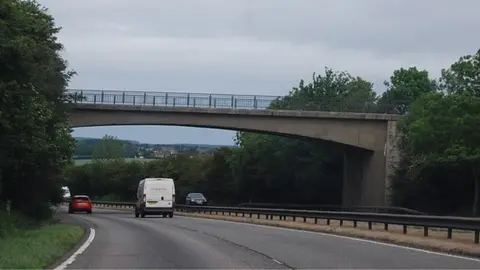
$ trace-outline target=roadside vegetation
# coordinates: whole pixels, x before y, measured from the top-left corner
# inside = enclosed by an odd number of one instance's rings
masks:
[[[67,69],[67,64],[60,55],[63,45],[57,42],[56,35],[60,30],[46,10],[34,1],[5,0],[1,2],[0,19],[0,164],[0,269],[23,268],[43,268],[59,257],[81,238],[84,229],[76,226],[54,224],[52,206],[60,202],[61,198],[62,173],[66,165],[71,163],[71,158],[76,144],[70,134],[66,103],[69,99],[65,90],[70,78],[74,73]]]
[[[0,269],[44,269],[60,258],[80,241],[84,234],[84,229],[78,226],[63,224],[58,224],[51,220],[44,221],[41,223],[32,223],[30,218],[17,214],[12,214],[1,213],[0,227],[2,230],[0,233]]]
[[[441,78],[432,79],[426,70],[415,67],[400,68],[393,71],[392,75],[384,84],[384,92],[379,95],[374,92],[372,83],[360,77],[327,68],[320,74],[314,74],[310,82],[302,81],[284,97],[273,103],[270,107],[291,110],[338,110],[340,106],[344,111],[390,113],[406,115],[398,125],[400,133],[398,144],[401,154],[400,162],[395,165],[395,176],[393,180],[391,202],[395,205],[433,214],[479,216],[480,124],[480,50],[474,54],[461,57],[449,67],[441,71]],[[145,177],[173,177],[176,181],[178,203],[182,203],[187,192],[203,192],[212,203],[232,205],[245,202],[258,202],[292,204],[340,205],[342,198],[342,153],[332,146],[320,141],[311,141],[254,133],[238,132],[235,139],[237,148],[219,148],[211,155],[180,155],[149,162],[126,162],[118,153],[116,138],[107,136],[96,146],[97,157],[90,163],[79,166],[69,166],[64,175],[72,192],[86,194],[98,199],[122,201],[132,201],[138,181]]]

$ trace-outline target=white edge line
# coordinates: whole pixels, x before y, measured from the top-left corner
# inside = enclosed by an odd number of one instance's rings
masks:
[[[283,263],[275,259],[272,259],[272,261],[280,265],[283,265]]]
[[[94,240],[95,236],[95,229],[91,228],[90,227],[89,234],[89,235],[87,239],[78,250],[77,250],[66,260],[60,265],[57,267],[53,269],[56,270],[62,270],[66,269],[66,267],[75,261],[76,257],[84,252],[92,242]]]
[[[273,229],[313,234],[329,237],[339,238],[354,241],[393,247],[407,250],[421,252],[433,255],[448,257],[459,259],[467,260],[476,262],[480,262],[480,259],[464,256],[451,254],[440,252],[432,251],[424,249],[411,247],[372,240],[371,240],[333,234],[298,229],[286,228],[274,226],[255,224],[244,222],[239,222],[222,220],[210,218],[195,217],[187,216],[177,215],[177,217],[188,218],[195,218],[207,220],[211,220],[219,222],[224,222],[229,223],[238,224],[246,226],[254,226]]]

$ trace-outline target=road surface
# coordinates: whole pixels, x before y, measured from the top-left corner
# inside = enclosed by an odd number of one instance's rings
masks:
[[[92,215],[77,213],[70,215],[60,214],[66,219],[82,222],[95,230],[95,238],[84,252],[77,255],[74,261],[66,269],[146,269],[173,268],[192,269],[278,269],[321,268],[364,269],[368,268],[411,269],[480,269],[480,260],[470,259],[427,252],[387,245],[315,233],[229,222],[176,216],[172,218],[149,216],[143,219],[135,218],[131,211],[95,209]],[[66,212],[66,208],[61,208],[60,212]]]

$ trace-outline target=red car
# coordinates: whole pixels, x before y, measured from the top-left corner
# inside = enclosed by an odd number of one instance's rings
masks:
[[[72,197],[69,203],[68,212],[68,213],[72,213],[80,211],[83,211],[91,215],[93,206],[91,199],[88,196],[84,195],[76,195]]]

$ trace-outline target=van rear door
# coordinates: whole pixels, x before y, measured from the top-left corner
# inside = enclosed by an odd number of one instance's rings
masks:
[[[144,188],[145,188],[146,202],[146,206],[147,208],[151,207],[170,208],[172,207],[172,195],[173,190],[172,185],[169,181],[155,180],[157,181],[150,181],[146,182]]]

